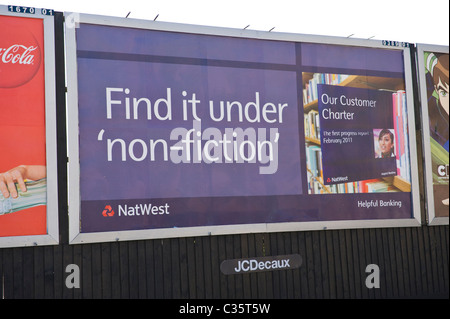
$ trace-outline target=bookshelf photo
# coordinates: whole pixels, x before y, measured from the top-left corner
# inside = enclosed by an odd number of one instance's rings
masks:
[[[305,134],[305,143],[308,189],[309,194],[365,193],[382,192],[411,192],[411,180],[409,162],[409,148],[407,138],[407,122],[405,85],[403,79],[369,76],[303,72],[302,77],[304,126]],[[392,92],[393,110],[393,118],[394,122],[397,172],[396,176],[387,177],[328,185],[324,185],[323,176],[319,109],[317,85],[322,84],[377,90]]]

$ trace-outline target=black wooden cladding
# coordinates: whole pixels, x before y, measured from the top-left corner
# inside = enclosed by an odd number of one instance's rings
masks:
[[[137,299],[141,298],[162,299],[274,298],[355,299],[414,298],[449,297],[449,226],[336,230],[234,235],[131,241],[74,245],[63,244],[52,246],[11,248],[0,249],[0,273],[2,277],[1,294],[5,299],[28,298],[50,298]],[[251,257],[272,256],[299,253],[304,261],[299,269],[232,275],[223,275],[220,270],[220,265],[223,260]],[[368,289],[365,284],[368,275],[365,271],[368,264],[377,264],[380,269],[380,288]],[[67,288],[65,282],[69,274],[65,270],[68,264],[77,264],[80,269],[80,288]]]

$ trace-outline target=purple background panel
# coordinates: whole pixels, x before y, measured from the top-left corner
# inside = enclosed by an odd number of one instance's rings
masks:
[[[151,198],[181,197],[279,195],[284,194],[301,194],[301,177],[300,172],[296,78],[296,72],[184,65],[86,59],[79,59],[79,105],[81,192],[82,200],[104,199]],[[127,161],[121,161],[119,148],[114,148],[112,161],[107,161],[106,140],[121,138],[128,144],[134,139],[148,140],[165,139],[170,147],[176,142],[169,139],[171,131],[176,127],[193,128],[192,118],[184,122],[182,109],[183,99],[191,99],[193,92],[200,102],[197,107],[202,129],[213,127],[225,132],[225,128],[267,128],[267,140],[270,128],[277,128],[280,135],[278,153],[278,171],[271,175],[259,174],[259,167],[268,164],[253,163],[223,164],[217,163],[206,164],[184,163],[177,164],[163,161],[161,153],[156,153],[156,161],[144,160],[140,162],[132,161],[127,153]],[[283,111],[283,123],[253,123],[236,121],[238,112],[232,112],[232,121],[215,122],[210,119],[208,101],[213,101],[217,107],[220,101],[239,101],[243,104],[256,100],[255,91],[260,93],[260,106],[267,102],[289,104]],[[125,119],[125,96],[130,99],[146,97],[153,102],[160,98],[167,98],[167,88],[171,88],[172,120],[146,119],[146,112],[140,113],[138,119]],[[122,101],[122,105],[112,107],[112,119],[106,119],[106,87],[129,89],[129,94],[116,93],[113,98]],[[104,133],[102,142],[96,139],[102,128]],[[182,94],[183,90],[187,92],[186,98]]]
[[[230,225],[262,223],[325,221],[342,221],[411,218],[411,193],[397,193],[348,194],[315,195],[247,197],[178,198],[142,200],[110,200],[82,201],[81,206],[81,216],[82,222],[81,229],[83,233],[93,232],[150,229],[186,227]],[[150,203],[158,207],[168,205],[169,214],[147,215],[135,215],[131,216],[119,215],[119,206],[135,207],[137,205],[145,205]],[[105,217],[101,214],[106,205],[111,205],[115,216]]]
[[[158,31],[140,29],[82,24],[77,30],[77,49],[81,50],[149,55],[206,59],[248,62],[273,63],[294,65],[296,60],[294,43],[277,41],[244,39],[238,38]]]
[[[349,70],[348,74],[352,74],[351,70],[381,71],[385,72],[404,73],[403,51],[399,50],[377,49],[373,48],[320,44],[302,43],[301,46],[302,57],[301,55],[302,65],[305,66],[331,68],[340,68]]]

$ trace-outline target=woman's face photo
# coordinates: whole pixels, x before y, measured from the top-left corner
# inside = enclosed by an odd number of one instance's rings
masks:
[[[388,133],[379,138],[379,145],[380,149],[383,154],[388,153],[389,153],[392,147],[393,147],[393,143]]]

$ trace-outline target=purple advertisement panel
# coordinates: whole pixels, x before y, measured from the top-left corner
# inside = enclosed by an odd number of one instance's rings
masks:
[[[404,102],[405,86],[401,51],[333,46],[334,57],[329,55],[328,46],[290,42],[191,34],[130,28],[81,24],[76,30],[78,95],[80,194],[80,231],[85,233],[132,230],[290,222],[411,218],[411,188]],[[342,64],[341,60],[351,55],[355,62],[352,68]],[[392,145],[387,146],[385,129]],[[321,56],[327,56],[325,65]]]
[[[155,198],[238,196],[261,196],[291,194],[301,194],[301,182],[299,162],[298,112],[296,106],[296,77],[294,72],[154,63],[143,64],[139,62],[79,59],[79,72],[91,80],[79,83],[80,101],[80,145],[81,171],[108,187],[99,189],[98,184],[88,180],[81,180],[82,198],[87,200],[104,199]],[[148,78],[156,78],[155,82],[141,81]],[[89,161],[93,154],[97,154],[95,161]],[[293,174],[295,178],[286,179]]]

